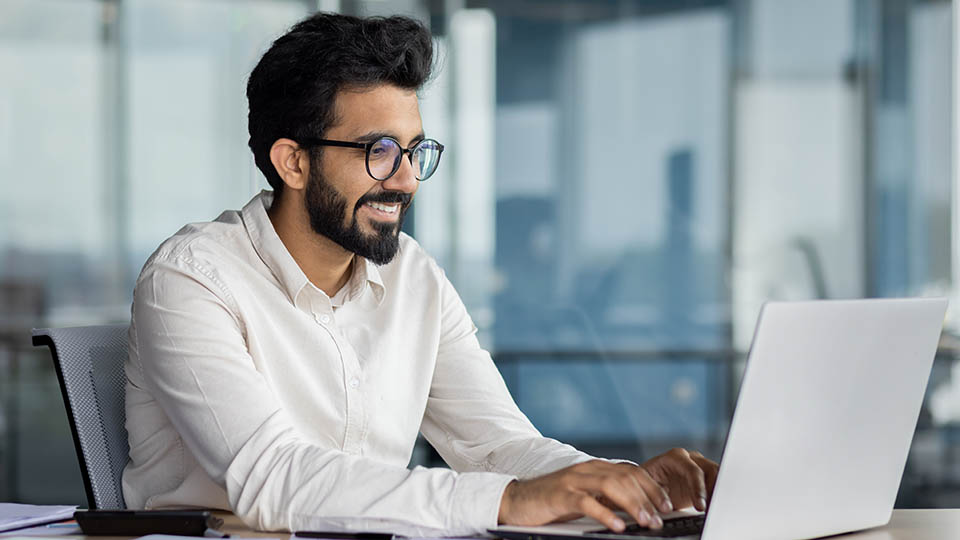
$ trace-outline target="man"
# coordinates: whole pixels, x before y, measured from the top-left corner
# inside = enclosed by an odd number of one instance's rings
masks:
[[[639,465],[598,460],[539,434],[516,407],[487,352],[480,349],[470,317],[442,270],[400,227],[419,183],[433,173],[444,147],[423,134],[416,93],[429,77],[432,61],[432,37],[420,24],[407,18],[369,19],[319,14],[302,21],[273,43],[251,74],[248,85],[250,148],[274,192],[261,192],[240,211],[226,211],[215,222],[189,225],[162,244],[146,263],[134,292],[126,400],[131,460],[124,472],[124,496],[129,507],[197,506],[230,509],[252,527],[265,530],[296,530],[341,527],[474,533],[499,524],[539,524],[588,514],[616,531],[625,526],[611,509],[623,509],[643,524],[661,527],[659,513],[682,507],[705,508],[717,466],[696,453],[675,450]],[[453,469],[406,469],[418,433],[422,433]]]

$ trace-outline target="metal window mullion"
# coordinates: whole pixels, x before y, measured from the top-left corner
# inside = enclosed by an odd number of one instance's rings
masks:
[[[951,130],[952,142],[951,164],[952,190],[951,219],[951,267],[952,287],[954,300],[951,304],[951,309],[955,314],[960,301],[960,291],[958,287],[960,283],[960,231],[960,160],[960,155],[957,145],[960,140],[960,88],[960,69],[957,69],[957,62],[960,62],[960,42],[957,29],[960,28],[960,0],[953,0],[952,5],[952,53],[953,59],[951,63],[953,67],[951,95],[952,99]],[[956,315],[948,318],[956,321]]]
[[[101,39],[104,61],[102,76],[103,147],[105,216],[108,239],[108,278],[104,300],[108,306],[117,306],[128,302],[126,291],[131,283],[128,267],[129,251],[129,142],[128,117],[129,89],[127,82],[128,46],[123,18],[124,0],[102,0],[103,10]]]

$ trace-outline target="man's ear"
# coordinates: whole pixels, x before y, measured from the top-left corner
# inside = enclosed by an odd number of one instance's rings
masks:
[[[287,187],[296,190],[305,189],[309,176],[310,165],[308,153],[296,142],[290,139],[282,138],[274,142],[270,150],[270,160]]]

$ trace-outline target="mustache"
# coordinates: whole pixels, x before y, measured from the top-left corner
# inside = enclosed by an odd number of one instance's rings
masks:
[[[371,194],[367,194],[363,196],[357,201],[355,209],[359,209],[363,205],[370,202],[383,203],[401,203],[403,207],[408,206],[412,199],[412,195],[408,193],[396,191],[385,191],[379,193]]]

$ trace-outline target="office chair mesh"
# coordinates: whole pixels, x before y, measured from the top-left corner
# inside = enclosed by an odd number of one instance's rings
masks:
[[[127,325],[34,330],[34,344],[50,346],[69,418],[90,508],[95,509],[125,509],[121,479],[123,470],[128,460],[129,447],[125,425],[125,386],[124,363],[127,357]]]

